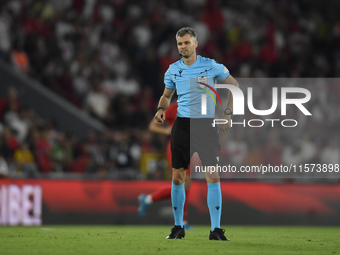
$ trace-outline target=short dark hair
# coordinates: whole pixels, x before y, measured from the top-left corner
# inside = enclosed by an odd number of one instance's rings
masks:
[[[186,34],[190,34],[189,35],[197,40],[197,34],[195,30],[193,28],[189,27],[184,27],[180,29],[179,29],[177,33],[176,34],[176,41],[178,37],[182,37],[186,35]]]

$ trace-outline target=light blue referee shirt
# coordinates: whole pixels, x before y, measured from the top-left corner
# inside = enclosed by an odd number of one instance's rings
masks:
[[[172,89],[176,89],[178,97],[178,103],[177,116],[184,118],[215,118],[215,102],[206,91],[209,91],[216,101],[216,95],[213,91],[202,84],[204,83],[209,85],[216,90],[215,87],[215,79],[225,80],[230,74],[228,69],[223,65],[218,63],[214,60],[197,55],[197,61],[191,65],[185,65],[182,59],[170,65],[165,74],[164,81],[166,88]],[[206,115],[202,115],[202,94],[206,94],[207,104]]]

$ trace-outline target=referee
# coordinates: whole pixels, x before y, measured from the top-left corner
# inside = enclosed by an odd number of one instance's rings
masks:
[[[198,44],[196,31],[189,27],[183,27],[176,34],[177,45],[179,53],[182,58],[178,61],[170,65],[164,76],[165,89],[159,101],[158,108],[154,118],[160,123],[164,122],[166,117],[165,112],[171,101],[172,97],[176,89],[178,100],[177,118],[173,126],[171,134],[172,169],[173,169],[171,194],[172,205],[175,223],[167,239],[179,239],[185,237],[185,231],[183,225],[183,211],[185,200],[185,193],[184,184],[186,177],[186,170],[190,162],[191,157],[195,151],[198,153],[203,166],[213,166],[218,165],[220,145],[218,139],[218,132],[217,128],[212,127],[212,120],[215,116],[215,105],[209,101],[206,104],[205,115],[201,116],[201,100],[202,90],[207,91],[210,86],[206,85],[211,81],[217,79],[229,84],[239,87],[238,82],[229,74],[229,70],[223,65],[218,63],[214,60],[202,57],[196,54],[196,49]],[[206,172],[206,179],[208,187],[207,201],[210,214],[211,223],[210,240],[223,240],[228,241],[224,234],[224,230],[220,228],[220,224],[222,201],[219,176],[216,171]],[[221,125],[221,131],[226,132],[230,127],[230,115],[232,112],[233,98],[231,93],[229,93],[227,105],[222,118],[228,120],[227,124]],[[212,96],[215,93],[208,93]]]

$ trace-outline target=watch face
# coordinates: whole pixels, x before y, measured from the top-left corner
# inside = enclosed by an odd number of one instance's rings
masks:
[[[231,115],[232,114],[232,110],[228,108],[227,109],[226,108],[224,112],[226,113],[224,114]]]

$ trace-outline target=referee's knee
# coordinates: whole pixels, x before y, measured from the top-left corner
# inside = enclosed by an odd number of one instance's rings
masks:
[[[215,183],[220,182],[220,178],[208,178],[206,177],[207,184],[208,183]]]
[[[185,177],[186,175],[185,170],[179,169],[173,169],[173,171],[172,180],[175,185],[180,185],[184,183],[185,181]]]

